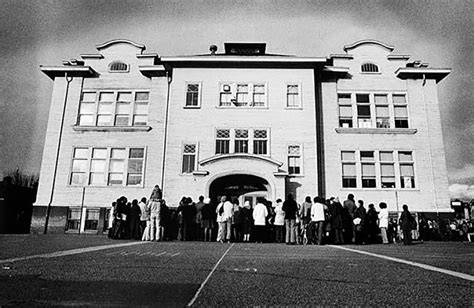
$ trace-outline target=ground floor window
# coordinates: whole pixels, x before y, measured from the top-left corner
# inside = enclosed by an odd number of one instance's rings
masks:
[[[80,230],[81,218],[81,209],[79,208],[69,208],[68,212],[68,216],[66,228],[67,231],[78,231]]]
[[[100,212],[98,208],[96,209],[86,209],[85,218],[84,231],[94,231],[98,230],[99,216],[99,214]]]

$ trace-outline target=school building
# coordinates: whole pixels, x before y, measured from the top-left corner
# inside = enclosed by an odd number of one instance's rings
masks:
[[[39,188],[31,225],[32,232],[73,232],[102,233],[106,224],[111,203],[122,195],[131,200],[149,196],[155,184],[161,186],[168,206],[176,206],[183,195],[197,200],[199,195],[210,196],[214,203],[222,194],[255,204],[255,197],[263,196],[272,201],[293,193],[300,204],[306,196],[338,197],[343,201],[350,192],[367,203],[387,202],[390,212],[401,211],[402,204],[408,204],[412,212],[451,212],[441,126],[437,84],[450,73],[450,69],[429,67],[427,63],[410,60],[410,56],[393,53],[394,47],[375,40],[363,40],[344,46],[343,53],[320,57],[300,57],[270,53],[265,43],[225,43],[222,52],[213,44],[205,54],[185,56],[163,56],[145,51],[146,46],[127,40],[113,40],[97,46],[97,54],[82,54],[80,59],[67,61],[58,66],[40,66],[43,73],[53,80],[53,92],[41,168]]]

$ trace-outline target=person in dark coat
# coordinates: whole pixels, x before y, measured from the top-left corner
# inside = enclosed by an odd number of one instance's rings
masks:
[[[116,207],[115,218],[116,224],[113,237],[115,239],[121,239],[125,238],[125,231],[127,212],[128,214],[127,207],[127,198],[123,196],[116,200]]]
[[[243,206],[240,211],[241,211],[242,232],[243,236],[243,241],[245,242],[249,242],[250,240],[250,234],[252,233],[253,223],[253,212],[250,204],[249,201],[245,201]]]
[[[282,208],[285,213],[285,217],[286,235],[285,241],[287,245],[296,245],[296,228],[295,230],[296,217],[298,210],[298,205],[294,199],[293,194],[290,193],[287,197],[283,204],[283,208]]]
[[[415,229],[416,229],[416,221],[412,214],[409,212],[408,207],[405,203],[403,206],[403,211],[400,218],[400,226],[403,232],[403,237],[404,245],[410,245],[412,244],[411,231]]]
[[[204,232],[204,241],[211,241],[213,222],[213,212],[214,212],[213,208],[211,204],[211,199],[209,198],[205,198],[203,202],[204,204],[201,211],[201,227],[203,228]]]
[[[341,203],[340,203],[338,198],[331,198],[332,202],[332,207],[330,207],[331,213],[331,226],[333,234],[334,243],[337,244],[343,244],[344,242],[343,231],[342,233],[343,225],[343,221],[342,216],[343,208]]]
[[[134,199],[131,204],[129,211],[128,219],[129,221],[128,227],[129,237],[132,239],[139,240],[141,239],[140,228],[140,219],[141,211],[139,206],[138,205],[138,200]]]
[[[356,233],[355,244],[365,244],[366,240],[365,231],[364,226],[365,228],[366,211],[363,200],[358,200],[358,205],[359,205],[354,214],[354,220],[360,219],[359,220],[357,224],[354,221],[355,227],[355,231]]]
[[[367,242],[369,244],[373,244],[377,242],[378,227],[377,224],[378,219],[378,215],[375,209],[374,204],[369,204],[368,208],[369,208],[366,215],[364,228],[366,236]]]
[[[348,194],[347,200],[345,200],[343,204],[344,212],[343,216],[344,220],[344,230],[345,242],[347,243],[351,243],[355,241],[355,226],[353,222],[355,213],[357,206],[355,205],[354,196],[353,194]]]

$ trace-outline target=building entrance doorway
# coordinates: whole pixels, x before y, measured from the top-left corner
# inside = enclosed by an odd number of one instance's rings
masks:
[[[218,204],[221,196],[227,196],[229,201],[236,197],[242,205],[245,201],[249,201],[252,206],[255,205],[256,197],[261,197],[270,198],[270,186],[267,180],[257,176],[244,174],[234,174],[232,175],[224,176],[216,179],[212,182],[209,189],[209,194],[213,204]]]

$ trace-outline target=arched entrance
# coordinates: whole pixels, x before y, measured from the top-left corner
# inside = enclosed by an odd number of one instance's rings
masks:
[[[232,200],[232,198],[238,198],[241,203],[249,201],[253,207],[257,197],[264,197],[269,198],[271,190],[270,185],[266,179],[254,175],[244,174],[232,174],[217,178],[209,185],[209,195],[213,203],[217,203],[221,196],[226,196]]]

